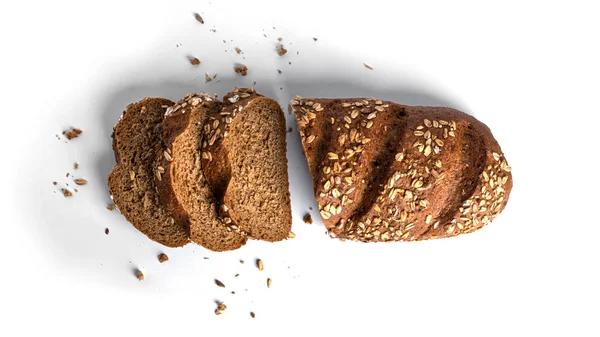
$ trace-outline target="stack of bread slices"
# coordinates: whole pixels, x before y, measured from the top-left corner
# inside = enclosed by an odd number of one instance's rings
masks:
[[[512,185],[511,169],[487,126],[467,114],[448,108],[406,106],[374,99],[305,99],[298,97],[291,100],[306,156],[321,217],[331,237],[366,242],[413,241],[454,236],[475,231],[492,221],[505,207]],[[277,102],[258,93],[252,88],[236,88],[221,99],[202,93],[189,94],[176,103],[162,98],[146,98],[127,107],[113,133],[113,148],[117,164],[107,179],[111,195],[120,212],[140,231],[153,240],[170,247],[180,247],[191,241],[213,251],[237,250],[250,238],[272,242],[288,239],[292,222],[286,153],[286,129],[284,113]]]

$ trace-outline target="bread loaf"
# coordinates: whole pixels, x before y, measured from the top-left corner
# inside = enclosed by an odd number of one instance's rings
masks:
[[[170,247],[177,247],[185,245],[189,241],[185,223],[175,220],[159,199],[154,181],[153,165],[157,156],[163,153],[162,122],[166,109],[174,103],[169,100],[160,98],[146,98],[139,102],[128,106],[121,119],[114,128],[113,135],[113,149],[115,154],[116,164],[108,178],[108,186],[113,199],[120,212],[140,231],[153,240]]]
[[[374,99],[304,99],[298,96],[292,103],[312,178],[321,217],[331,237],[367,242],[408,241],[448,237],[472,232],[488,224],[505,208],[512,186],[511,170],[499,146],[487,126],[467,114],[450,108],[406,106]]]

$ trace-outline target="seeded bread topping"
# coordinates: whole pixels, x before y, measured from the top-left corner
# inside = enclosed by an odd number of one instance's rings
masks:
[[[500,213],[506,204],[512,183],[510,169],[498,145],[485,125],[464,113],[449,108],[411,107],[374,99],[303,99],[297,96],[292,102],[310,169],[321,217],[331,237],[361,241],[409,241],[451,236],[474,231],[487,224]]]

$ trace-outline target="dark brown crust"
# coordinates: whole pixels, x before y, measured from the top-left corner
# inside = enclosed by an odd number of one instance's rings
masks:
[[[162,131],[161,124],[164,111],[174,102],[159,98],[146,98],[139,102],[129,105],[113,131],[113,148],[117,163],[108,178],[108,185],[113,199],[120,212],[139,230],[153,240],[170,247],[178,247],[184,245],[189,242],[185,225],[173,219],[156,194],[152,172],[152,159],[162,146]],[[135,145],[143,145],[144,149],[131,148]],[[144,144],[138,144],[133,141],[138,139],[143,140]],[[138,188],[139,185],[143,185],[145,189]],[[119,150],[125,148],[125,152]],[[133,173],[135,179],[131,179]]]
[[[512,186],[512,179],[509,168],[499,146],[486,126],[472,117],[454,109],[433,107],[414,107],[368,99],[297,99],[292,101],[308,163],[321,216],[332,237],[362,241],[410,241],[452,236],[477,230],[489,222],[503,210]]]

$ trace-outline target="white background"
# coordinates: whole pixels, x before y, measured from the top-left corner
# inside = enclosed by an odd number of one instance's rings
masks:
[[[599,96],[598,12],[591,1],[505,1],[486,4],[482,1],[344,1],[344,5],[323,1],[66,1],[5,2],[0,6],[1,56],[3,176],[0,284],[0,336],[43,335],[78,336],[149,335],[311,335],[502,336],[598,336],[600,225],[597,214],[600,186],[597,167]],[[505,212],[491,225],[477,233],[452,239],[416,243],[362,244],[329,240],[315,210],[313,226],[300,221],[309,206],[316,207],[294,120],[285,113],[294,132],[287,137],[295,239],[279,243],[251,242],[238,251],[217,254],[191,244],[182,249],[167,249],[145,238],[117,213],[104,209],[109,200],[106,178],[114,162],[110,148],[110,130],[125,106],[146,96],[160,96],[175,100],[194,90],[222,94],[236,86],[250,86],[255,81],[258,90],[285,105],[296,93],[305,96],[374,96],[406,104],[447,105],[471,113],[491,127],[513,168],[514,188]],[[72,199],[64,199],[59,190],[72,180],[66,173],[89,180]],[[72,125],[85,131],[80,138],[69,142],[54,136]],[[248,76],[243,78],[232,71],[235,62],[247,64]],[[228,308],[222,316],[214,316],[215,300],[224,301]],[[275,53],[278,36],[290,52],[282,58]],[[171,260],[159,265],[155,255],[165,251]],[[203,64],[193,68],[185,57],[197,56]],[[132,270],[140,268],[147,278],[139,283]],[[259,273],[253,263],[260,256],[266,269]],[[205,84],[204,73],[218,73],[217,79]],[[201,12],[205,25],[194,20],[193,12]],[[215,277],[226,284],[225,290],[214,285]],[[272,289],[266,289],[266,277],[274,279]]]

